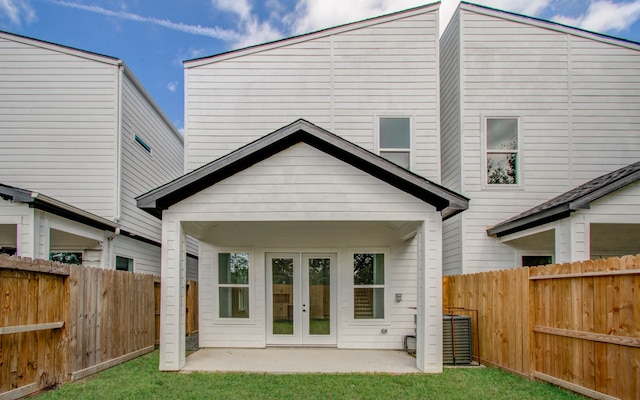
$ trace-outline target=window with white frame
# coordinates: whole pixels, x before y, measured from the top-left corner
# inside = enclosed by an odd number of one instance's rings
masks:
[[[353,265],[354,287],[353,291],[354,313],[354,319],[385,319],[385,255],[382,253],[353,253]]]
[[[249,253],[245,252],[218,253],[218,284],[219,318],[249,318]]]
[[[486,118],[486,161],[487,183],[493,185],[514,185],[519,184],[519,174],[518,118]]]
[[[405,168],[410,170],[411,162],[411,117],[379,117],[379,152],[380,156]]]

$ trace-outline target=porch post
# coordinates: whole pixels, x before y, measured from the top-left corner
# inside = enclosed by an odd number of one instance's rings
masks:
[[[160,356],[159,369],[163,371],[176,371],[182,369],[185,365],[185,335],[186,327],[185,323],[186,305],[186,269],[185,246],[186,237],[180,222],[176,217],[165,211],[163,215],[162,226],[161,291],[160,340]]]
[[[417,277],[418,293],[417,316],[416,349],[416,365],[419,370],[431,373],[439,373],[443,371],[442,340],[442,223],[439,213],[435,212],[429,214],[429,219],[422,222],[417,236],[418,242],[418,256]]]

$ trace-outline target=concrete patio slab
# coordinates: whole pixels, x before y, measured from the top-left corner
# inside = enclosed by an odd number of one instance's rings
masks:
[[[202,349],[187,357],[185,368],[181,371],[190,372],[194,371],[211,372],[249,372],[272,373],[388,373],[397,374],[420,373],[416,366],[415,358],[402,351],[392,350],[353,350],[329,348],[299,348],[275,347],[262,349],[210,348]]]

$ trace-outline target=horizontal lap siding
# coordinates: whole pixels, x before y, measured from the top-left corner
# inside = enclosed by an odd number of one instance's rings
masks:
[[[35,190],[106,218],[113,218],[114,210],[116,111],[117,107],[117,70],[115,66],[11,40],[0,37],[0,85],[3,89],[0,93],[0,140],[3,144],[0,148],[0,182],[19,187]]]
[[[437,120],[437,93],[438,89],[436,13],[430,12],[357,28],[347,31],[269,49],[196,67],[186,69],[187,95],[187,142],[186,146],[187,170],[192,170],[300,118],[304,118],[373,152],[375,115],[394,114],[415,115],[416,172],[439,182],[439,146]]]
[[[463,194],[472,199],[470,209],[463,214],[465,273],[487,269],[512,267],[516,265],[515,250],[486,235],[486,229],[591,179],[636,161],[640,139],[640,120],[637,114],[640,99],[638,51],[527,24],[462,10],[463,84]],[[483,186],[484,176],[482,130],[483,116],[512,116],[521,118],[520,155],[520,172],[521,186],[517,188]]]
[[[208,188],[172,207],[170,211],[183,213],[185,220],[315,220],[357,219],[368,220],[414,220],[433,208],[420,200],[397,189],[351,166],[305,144],[297,144],[282,152]]]
[[[441,62],[440,69],[441,85],[440,89],[441,103],[440,119],[441,123],[441,147],[442,183],[445,187],[458,192],[462,192],[461,171],[461,111],[460,106],[461,96],[460,49],[460,22],[459,13],[455,13],[440,41],[440,52]],[[461,273],[462,251],[462,243],[461,216],[456,216],[443,222],[443,273],[448,274]]]
[[[122,206],[122,218],[121,223],[124,229],[132,231],[145,237],[160,242],[161,231],[160,220],[139,209],[136,204],[135,197],[145,193],[182,175],[184,166],[183,161],[183,145],[181,139],[176,136],[173,131],[126,74],[123,82],[122,105],[122,192],[121,196]],[[135,141],[135,135],[139,136],[143,141],[151,147],[151,153],[147,152],[140,144]]]
[[[187,147],[186,151],[188,172],[300,118],[304,118],[323,127],[329,126],[330,88],[330,43],[327,38],[237,58],[186,70],[187,88]]]
[[[572,59],[571,63],[572,71],[571,75],[573,114],[573,176],[576,184],[610,172],[616,169],[638,161],[640,152],[640,51],[574,37],[571,42]]]
[[[126,237],[119,236],[113,241],[114,251],[114,258],[113,263],[115,264],[115,255],[134,259],[134,272],[147,274],[160,275],[160,267],[161,251],[160,247],[142,242],[141,241]],[[115,265],[109,267],[110,268],[115,268]]]
[[[333,74],[333,127],[334,131],[349,140],[369,150],[374,150],[375,115],[403,115],[414,116],[415,172],[435,181],[440,182],[438,119],[438,61],[436,13],[427,13],[416,16],[349,32],[333,36],[332,70]]]

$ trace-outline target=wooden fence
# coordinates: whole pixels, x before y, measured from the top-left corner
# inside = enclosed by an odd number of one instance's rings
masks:
[[[56,384],[78,379],[154,350],[159,326],[159,280],[156,276],[54,263],[50,261],[23,259],[0,254],[0,400],[15,399]],[[197,282],[189,282],[187,320],[191,320],[189,332],[197,331]]]
[[[444,277],[443,298],[445,309],[453,308],[455,312],[472,314],[473,352],[481,363],[498,366],[528,377],[547,381],[595,398],[640,399],[640,255],[603,260],[579,262],[532,268],[522,268],[448,277]]]

